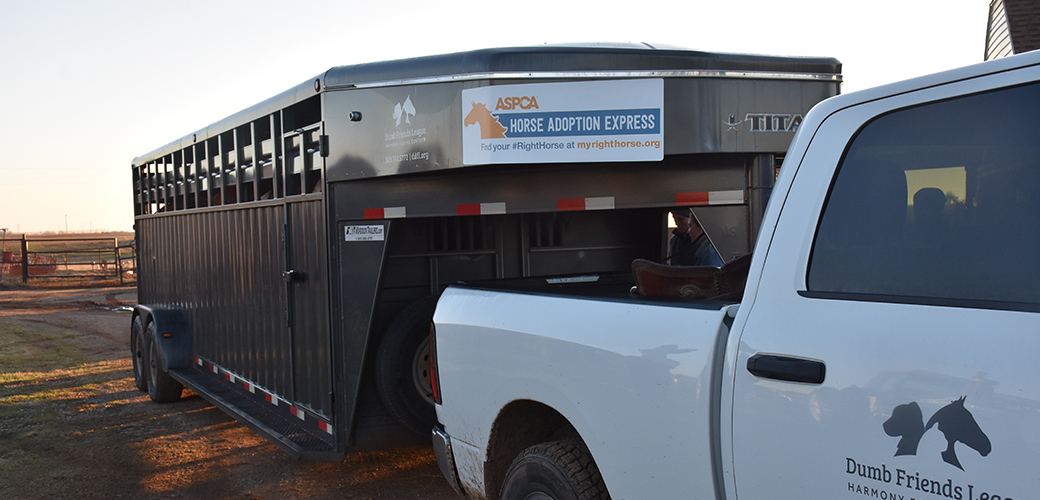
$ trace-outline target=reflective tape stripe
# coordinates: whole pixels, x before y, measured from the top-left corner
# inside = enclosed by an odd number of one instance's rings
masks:
[[[301,420],[305,420],[305,411],[301,410],[294,406],[290,406],[290,412]]]
[[[506,214],[506,204],[503,202],[494,202],[492,203],[485,203],[459,204],[456,206],[457,210],[457,215],[485,215]]]
[[[196,363],[202,366],[206,363],[208,363],[211,371],[215,374],[219,374],[223,373],[225,379],[234,384],[241,383],[243,388],[254,395],[258,390],[263,393],[266,401],[276,406],[279,405],[279,397],[272,393],[242,377],[228,370],[224,369],[213,363],[205,360],[199,356],[195,356]]]
[[[363,219],[377,219],[400,218],[406,217],[406,207],[390,207],[367,209],[363,209]]]
[[[744,190],[726,190],[724,191],[686,192],[676,193],[676,205],[684,206],[744,204]]]
[[[579,198],[561,199],[557,200],[557,211],[603,210],[615,209],[614,197],[590,197],[588,198]]]
[[[318,425],[320,429],[326,432],[331,435],[333,434],[333,430],[332,425],[320,420],[319,419]]]
[[[744,204],[744,190],[730,190],[728,191],[713,191],[709,192],[709,205],[724,204]]]

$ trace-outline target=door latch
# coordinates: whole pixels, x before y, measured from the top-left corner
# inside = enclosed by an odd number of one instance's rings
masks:
[[[751,357],[747,363],[747,370],[754,376],[785,381],[813,384],[822,384],[825,378],[826,370],[825,364],[821,361],[777,355],[764,355],[760,354]]]

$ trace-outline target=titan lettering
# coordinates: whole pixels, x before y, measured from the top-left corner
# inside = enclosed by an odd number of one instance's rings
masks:
[[[750,132],[795,132],[801,124],[803,120],[802,115],[798,114],[747,113],[745,120],[750,123]]]

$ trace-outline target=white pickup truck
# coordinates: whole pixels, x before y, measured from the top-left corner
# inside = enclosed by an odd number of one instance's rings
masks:
[[[444,474],[464,497],[496,499],[743,499],[1020,500],[1040,496],[1040,363],[1030,357],[1040,353],[1040,51],[832,98],[816,106],[801,124],[777,180],[751,257],[743,292],[709,299],[653,296],[674,291],[685,270],[664,271],[664,293],[646,276],[625,279],[594,275],[545,281],[537,287],[466,284],[448,287],[437,304],[432,350],[439,425],[434,431],[435,451]]]

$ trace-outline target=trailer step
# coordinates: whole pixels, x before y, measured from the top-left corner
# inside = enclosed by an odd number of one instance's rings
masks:
[[[170,371],[170,375],[193,391],[278,447],[295,458],[319,461],[337,462],[343,460],[345,454],[334,447],[335,436],[321,436],[299,424],[295,417],[287,418],[270,405],[264,405],[250,397],[232,385],[225,383],[223,379],[210,376],[203,371],[190,368]]]

